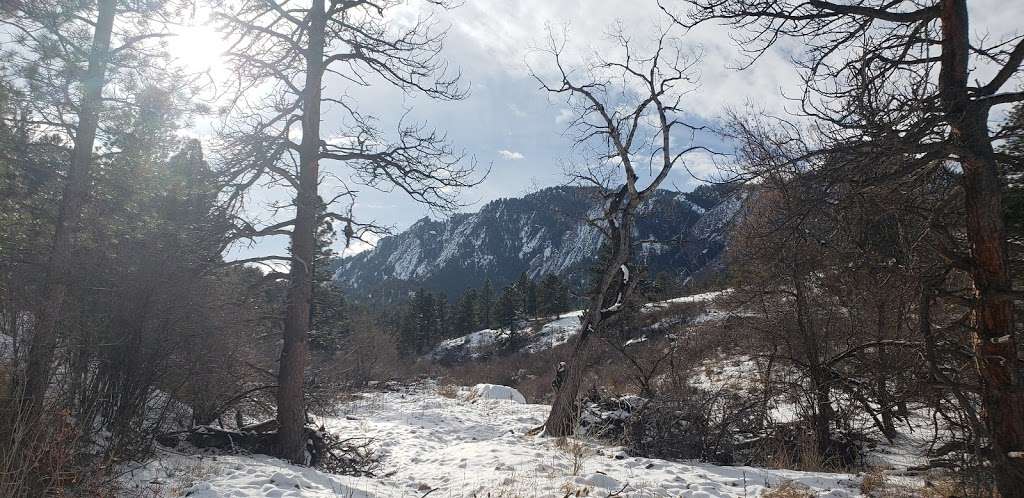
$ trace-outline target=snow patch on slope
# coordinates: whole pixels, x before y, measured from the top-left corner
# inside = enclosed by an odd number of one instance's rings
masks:
[[[533,327],[514,332],[502,329],[485,329],[441,342],[429,353],[429,357],[436,360],[445,358],[458,357],[478,358],[501,341],[514,334],[525,344],[523,350],[533,353],[553,348],[568,342],[578,333],[583,310],[577,310],[559,315],[539,327]],[[645,312],[661,309],[677,303],[709,302],[732,291],[724,290],[684,296],[660,302],[649,303],[644,306]],[[727,313],[712,309],[696,318],[695,321],[701,323],[724,318]]]

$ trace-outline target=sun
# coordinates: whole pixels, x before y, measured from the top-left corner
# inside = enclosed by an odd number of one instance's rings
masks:
[[[176,63],[191,72],[200,72],[215,71],[221,68],[224,63],[223,55],[228,47],[222,35],[207,23],[188,26],[182,26],[175,30],[175,35],[169,38],[167,44],[167,50]]]

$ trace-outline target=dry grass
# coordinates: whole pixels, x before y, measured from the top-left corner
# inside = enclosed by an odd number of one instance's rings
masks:
[[[582,442],[573,438],[562,437],[555,440],[555,447],[561,451],[570,476],[578,476],[584,469],[586,462],[595,454],[594,450]]]
[[[860,490],[862,494],[871,498],[950,498],[957,497],[998,498],[992,491],[987,493],[976,489],[971,489],[963,483],[950,476],[942,476],[936,479],[924,479],[923,483],[891,478],[880,469],[876,469],[864,475],[860,485]]]
[[[814,498],[815,494],[806,486],[793,481],[784,481],[784,482],[762,494],[761,498]]]
[[[458,397],[459,391],[459,386],[453,384],[447,383],[443,383],[437,386],[437,394],[442,397],[450,399],[454,399]]]
[[[168,471],[168,477],[175,480],[172,496],[177,495],[184,496],[193,487],[201,482],[207,481],[212,477],[222,473],[223,469],[221,465],[201,459],[197,462],[176,467]]]
[[[574,497],[581,497],[590,496],[591,488],[584,486],[580,486],[572,482],[566,482],[559,488],[565,498]]]

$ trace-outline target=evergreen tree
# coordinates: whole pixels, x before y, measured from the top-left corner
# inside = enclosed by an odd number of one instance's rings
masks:
[[[480,328],[491,328],[494,324],[495,293],[491,279],[488,277],[485,281],[479,295],[478,314],[480,320],[478,324]]]
[[[400,319],[398,327],[398,350],[400,355],[404,357],[416,356],[416,345],[418,332],[417,321],[416,304],[415,300],[411,300],[405,306]]]
[[[478,295],[476,289],[471,288],[464,293],[457,303],[452,316],[454,332],[458,334],[465,334],[479,329],[479,320],[477,314],[477,305]]]
[[[434,296],[429,292],[422,288],[416,294],[414,301],[415,325],[415,334],[413,338],[413,349],[417,354],[421,354],[425,353],[436,334],[437,326],[437,308],[434,301]]]
[[[494,317],[497,326],[501,328],[512,329],[520,316],[520,306],[521,298],[514,285],[504,289],[495,306]]]
[[[329,352],[337,351],[349,330],[345,298],[342,290],[334,284],[332,270],[337,253],[331,248],[336,238],[336,232],[331,221],[325,218],[317,232],[316,249],[313,266],[313,296],[312,300],[310,342],[311,346],[319,350]]]
[[[538,296],[538,314],[546,316],[560,313],[565,305],[564,300],[560,305],[559,303],[564,286],[558,276],[554,274],[547,274],[542,278],[541,283],[537,292]]]
[[[537,317],[539,312],[539,293],[537,284],[532,280],[530,280],[527,286],[524,294],[525,308],[525,316],[532,318]]]
[[[447,295],[443,292],[434,297],[434,324],[431,333],[428,337],[427,348],[428,350],[434,346],[437,342],[451,337],[451,313]]]
[[[667,272],[661,270],[655,277],[652,288],[653,297],[660,300],[672,298],[677,296],[680,290],[677,280]]]
[[[553,302],[553,309],[556,314],[560,314],[570,310],[571,299],[568,286],[563,283],[559,282]]]
[[[528,288],[530,284],[530,280],[528,276],[525,272],[522,272],[515,283],[513,284],[512,288],[515,293],[517,314],[521,316],[525,314],[527,307],[527,298]]]
[[[1018,104],[1010,112],[1007,120],[1009,135],[1001,151],[1007,159],[1002,162],[1003,175],[1006,186],[1004,205],[1007,226],[1011,240],[1017,239],[1018,244],[1024,232],[1024,104]]]

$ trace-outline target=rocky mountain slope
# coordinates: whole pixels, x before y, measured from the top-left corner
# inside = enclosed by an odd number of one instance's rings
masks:
[[[600,202],[591,188],[562,186],[549,188],[518,198],[501,199],[488,203],[476,213],[457,214],[446,220],[421,219],[404,232],[382,239],[374,249],[343,259],[335,275],[336,282],[357,294],[364,295],[391,293],[396,295],[421,286],[453,296],[470,287],[478,287],[489,277],[497,287],[512,282],[522,271],[534,278],[550,273],[557,274],[576,286],[581,285],[598,255],[602,240],[599,229],[586,222],[600,211]],[[724,195],[717,189],[705,189],[700,195],[662,190],[642,207],[638,219],[636,236],[641,242],[638,257],[652,275],[665,270],[682,281],[721,269],[721,256],[728,237],[728,230],[747,197],[742,191]]]

